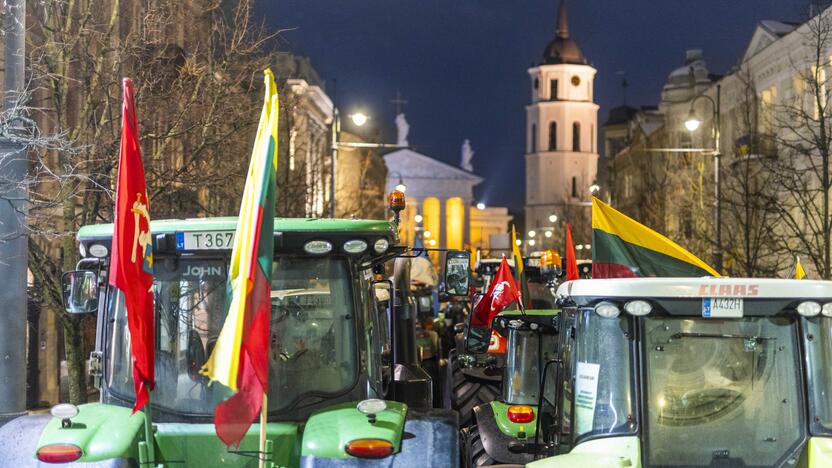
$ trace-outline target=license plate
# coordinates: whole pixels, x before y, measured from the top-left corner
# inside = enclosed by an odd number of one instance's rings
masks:
[[[207,231],[203,232],[176,232],[176,246],[177,250],[229,250],[233,248],[234,231]]]
[[[703,298],[702,303],[702,316],[705,318],[743,318],[744,308],[743,298],[719,298]]]

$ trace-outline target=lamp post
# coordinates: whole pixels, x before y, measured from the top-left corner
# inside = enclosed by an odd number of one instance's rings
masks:
[[[714,266],[718,273],[722,271],[721,219],[721,199],[720,176],[720,163],[721,159],[720,148],[720,105],[721,85],[717,84],[716,89],[716,100],[704,94],[697,95],[691,102],[689,113],[684,125],[688,131],[693,132],[700,127],[701,122],[696,116],[694,110],[694,106],[697,100],[701,98],[707,99],[711,103],[713,110],[713,127],[712,134],[714,141],[714,147],[711,153],[714,157],[714,182],[715,186],[714,215],[715,234],[714,259]]]
[[[407,148],[407,146],[401,146],[392,144],[380,143],[350,142],[344,142],[340,140],[341,125],[340,113],[338,107],[333,107],[333,117],[331,125],[331,159],[330,202],[330,218],[336,218],[336,180],[338,151],[343,148],[363,148],[374,149],[387,148],[394,149]],[[348,116],[354,125],[358,127],[364,126],[371,118],[370,116],[361,112],[356,112]]]

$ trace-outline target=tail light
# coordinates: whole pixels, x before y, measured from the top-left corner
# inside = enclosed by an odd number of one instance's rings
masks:
[[[529,406],[511,406],[508,408],[507,415],[509,420],[515,423],[527,423],[531,422],[534,418],[535,414],[533,408]]]
[[[345,450],[349,455],[360,458],[372,458],[374,459],[387,457],[393,453],[393,446],[391,442],[381,439],[359,439],[351,441],[347,444]]]
[[[46,463],[66,463],[78,460],[82,454],[81,448],[75,445],[69,444],[49,444],[38,449],[36,455],[39,461]]]

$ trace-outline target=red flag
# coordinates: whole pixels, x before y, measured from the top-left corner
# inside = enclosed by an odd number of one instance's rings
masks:
[[[476,304],[471,322],[472,326],[490,326],[491,320],[501,311],[511,303],[516,302],[522,307],[520,291],[514,278],[505,256],[503,256],[501,263],[486,295]]]
[[[154,322],[152,286],[153,282],[152,271],[153,262],[149,212],[149,204],[138,134],[132,81],[125,78],[123,82],[123,102],[122,129],[118,171],[109,277],[110,284],[122,291],[126,307],[131,346],[133,375],[136,398],[133,413],[139,410],[148,402],[148,391],[153,389],[155,383],[154,370]]]
[[[579,275],[578,270],[574,245],[572,237],[570,224],[566,224],[566,245],[565,247],[567,259],[566,270],[566,280],[569,281],[579,279]]]

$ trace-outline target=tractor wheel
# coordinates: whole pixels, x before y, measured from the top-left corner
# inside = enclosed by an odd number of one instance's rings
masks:
[[[497,462],[488,455],[483,445],[477,425],[473,425],[463,430],[465,449],[463,452],[466,457],[463,461],[463,466],[472,468],[493,465]]]
[[[499,396],[500,392],[499,384],[492,382],[476,380],[466,377],[459,365],[455,349],[449,355],[447,370],[452,387],[451,402],[452,408],[458,411],[460,422],[460,427],[467,427],[474,423],[473,407],[496,400]]]

